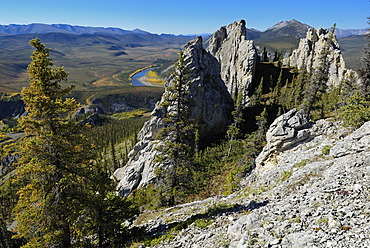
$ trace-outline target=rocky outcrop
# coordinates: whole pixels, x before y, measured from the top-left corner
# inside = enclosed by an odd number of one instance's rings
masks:
[[[357,130],[349,136],[348,136],[341,140],[337,142],[335,146],[330,149],[330,153],[333,157],[337,158],[345,156],[352,154],[355,154],[367,149],[370,143],[370,122],[366,122],[361,128]]]
[[[233,108],[233,101],[224,84],[220,76],[220,67],[217,60],[203,48],[202,42],[202,38],[198,37],[186,45],[183,50],[185,67],[188,72],[189,88],[190,95],[194,98],[194,103],[191,108],[189,118],[194,120],[198,126],[200,137],[214,136],[225,133],[227,127],[231,121],[231,112]],[[138,135],[138,142],[129,154],[129,162],[122,168],[115,171],[114,177],[119,180],[118,189],[125,195],[129,194],[135,188],[147,185],[155,180],[155,171],[158,166],[164,166],[154,162],[155,158],[159,151],[155,148],[162,144],[156,138],[157,134],[165,125],[163,119],[172,106],[164,107],[160,102],[156,106],[149,121],[145,123]],[[171,77],[166,85],[172,85]],[[162,96],[161,103],[164,99]]]
[[[17,154],[12,155],[10,154],[6,155],[2,161],[1,160],[0,167],[0,177],[4,175],[15,167],[12,165],[17,162],[20,158],[20,155],[16,153]]]
[[[256,159],[256,164],[263,166],[267,161],[271,159],[271,155],[289,148],[306,139],[310,136],[310,132],[308,132],[307,128],[309,124],[309,120],[305,114],[303,110],[292,109],[288,112],[278,117],[270,126],[266,134],[267,143],[263,150]]]
[[[0,121],[1,119],[12,118],[19,118],[22,116],[27,114],[25,110],[25,105],[23,101],[21,100],[0,100]]]
[[[314,69],[320,67],[320,59],[324,46],[328,46],[328,54],[327,58],[328,70],[328,85],[332,84],[337,85],[346,78],[350,78],[352,73],[355,73],[352,70],[346,69],[344,60],[340,50],[339,45],[336,39],[334,34],[331,34],[327,29],[319,28],[315,33],[314,30],[310,29],[307,32],[306,38],[301,38],[298,49],[294,50],[292,54],[288,60],[288,58],[284,60],[284,63],[287,64],[289,59],[290,66],[297,66],[298,70],[304,67],[309,71],[313,68]]]
[[[249,100],[248,95],[251,85],[255,67],[255,64],[258,58],[257,51],[253,44],[253,41],[246,39],[246,28],[244,19],[238,22],[234,22],[226,27],[222,27],[211,36],[207,42],[209,43],[207,50],[218,60],[221,68],[221,78],[225,83],[230,93],[233,97],[239,92],[243,92],[243,100],[244,104],[247,104]]]
[[[147,214],[147,219],[139,225],[155,232],[164,233],[171,227],[181,223],[187,223],[186,228],[172,235],[172,238],[155,246],[159,248],[180,247],[229,247],[233,248],[256,247],[279,247],[284,248],[297,247],[370,247],[370,241],[370,204],[369,200],[370,192],[369,182],[370,178],[370,122],[365,123],[362,127],[353,132],[349,129],[340,126],[338,122],[319,120],[306,130],[312,135],[311,139],[307,139],[280,152],[275,152],[275,164],[267,170],[260,170],[256,168],[246,180],[248,181],[242,189],[227,197],[218,196],[201,201],[194,202]]]
[[[230,114],[233,107],[232,95],[242,92],[244,105],[248,103],[248,95],[251,85],[255,65],[257,58],[257,53],[252,41],[246,40],[246,33],[245,20],[233,23],[215,32],[207,42],[208,46],[207,51],[203,48],[202,39],[200,36],[186,45],[183,50],[185,57],[185,65],[189,73],[189,77],[191,82],[189,90],[191,95],[194,99],[195,104],[192,106],[190,119],[193,119],[198,126],[199,132],[201,138],[212,137],[225,133],[227,127],[231,120]],[[119,180],[118,188],[126,195],[136,188],[146,185],[155,180],[155,169],[161,165],[153,163],[158,153],[156,147],[161,145],[155,138],[160,129],[164,126],[163,118],[171,108],[171,106],[166,109],[158,103],[152,114],[152,118],[144,126],[138,135],[139,141],[132,150],[129,155],[129,162],[124,167],[119,169],[114,173],[114,177]],[[171,84],[171,77],[166,85]]]

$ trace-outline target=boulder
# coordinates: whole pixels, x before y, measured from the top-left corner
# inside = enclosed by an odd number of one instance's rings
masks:
[[[288,148],[293,146],[309,137],[310,133],[307,128],[309,124],[309,119],[305,114],[303,110],[292,109],[288,112],[278,117],[270,126],[266,134],[267,143],[260,154],[256,159],[256,165],[263,165],[264,162],[269,159],[270,155],[274,153],[280,152]]]
[[[219,62],[221,69],[221,78],[225,83],[230,94],[234,97],[241,91],[243,94],[243,103],[247,104],[249,101],[248,95],[250,90],[256,62],[258,57],[257,51],[252,41],[246,39],[246,24],[244,20],[240,20],[231,24],[226,27],[222,27],[211,36],[208,41],[209,45],[207,49]]]
[[[202,42],[202,38],[198,37],[186,45],[183,50],[185,67],[188,72],[189,88],[189,93],[194,100],[194,104],[191,107],[189,118],[193,120],[198,126],[200,138],[220,135],[225,133],[228,125],[231,123],[231,112],[233,109],[233,101],[220,75],[220,66],[215,58],[203,48]],[[116,170],[113,176],[119,181],[118,189],[123,195],[127,195],[134,189],[147,185],[152,182],[155,182],[156,175],[155,174],[156,169],[162,165],[165,170],[169,165],[163,165],[154,161],[159,152],[157,148],[163,143],[155,138],[159,132],[165,125],[164,118],[167,112],[174,108],[171,106],[165,107],[160,103],[164,101],[164,96],[161,100],[156,106],[151,115],[151,119],[145,123],[138,135],[138,142],[129,154],[129,161],[125,166]],[[171,85],[173,80],[171,77],[165,85]],[[171,93],[166,89],[165,94]]]

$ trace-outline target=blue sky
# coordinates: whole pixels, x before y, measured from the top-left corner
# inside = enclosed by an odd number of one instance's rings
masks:
[[[246,19],[247,27],[263,30],[281,21],[294,19],[318,28],[323,27],[328,28],[337,22],[337,28],[347,29],[352,28],[367,28],[367,16],[370,16],[370,0],[243,0],[188,0],[184,1],[168,0],[135,0],[131,1],[125,0],[31,0],[0,0],[0,24],[25,24],[36,23],[57,24],[57,23],[87,26],[110,27],[117,27],[130,30],[137,28],[154,33],[193,34],[212,33],[220,27],[241,19]]]

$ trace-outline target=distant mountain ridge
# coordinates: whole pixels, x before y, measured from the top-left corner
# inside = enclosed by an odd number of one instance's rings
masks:
[[[99,27],[92,27],[78,26],[66,24],[52,24],[32,23],[34,24],[22,25],[15,24],[5,25],[0,25],[0,35],[9,35],[32,34],[41,34],[54,33],[77,34],[95,34],[118,35],[124,35],[129,33],[138,34],[149,34],[151,33],[138,29],[130,30],[126,30],[119,28],[107,27],[109,28]]]
[[[151,34],[150,32],[144,31],[139,29],[129,30],[111,27],[94,27],[63,24],[51,24],[33,23],[24,25],[20,24],[0,25],[0,36],[27,34],[42,34],[53,33],[76,34],[94,34],[115,35],[136,34],[140,35]],[[298,38],[304,38],[307,31],[311,26],[298,21],[294,19],[287,21],[282,21],[263,31],[252,28],[247,28],[247,38],[252,40],[266,37],[273,38],[276,36],[292,36]],[[341,38],[356,35],[362,35],[366,33],[368,29],[336,29],[336,34],[337,38]],[[195,35],[179,35],[182,36],[196,36]],[[205,33],[200,36],[208,36]]]
[[[273,31],[284,28],[291,25],[295,25],[297,26],[304,27],[306,30],[312,26],[310,26],[308,25],[300,22],[294,19],[293,19],[289,21],[282,21],[269,28],[264,31],[265,32],[273,30]]]
[[[264,39],[268,38],[269,39],[277,37],[288,36],[299,38],[305,38],[307,31],[311,26],[307,24],[298,21],[294,19],[288,21],[283,21],[279,22],[273,26],[263,31],[257,30],[253,28],[247,28],[247,38],[252,40],[257,39]],[[336,28],[335,33],[337,38],[342,38],[355,35],[363,35],[367,32],[367,28],[361,29],[342,29]]]
[[[367,29],[365,28],[363,29],[336,29],[335,32],[337,38],[342,38],[346,37],[351,36],[365,35],[367,33]]]

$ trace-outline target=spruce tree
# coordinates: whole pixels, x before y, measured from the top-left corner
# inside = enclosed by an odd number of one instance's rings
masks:
[[[277,50],[275,50],[273,61],[274,62],[278,61],[279,59],[279,55]]]
[[[279,68],[281,68],[283,64],[283,60],[284,56],[283,57],[283,52],[284,51],[280,50],[279,58],[278,59],[278,63],[277,63]]]
[[[342,107],[340,110],[339,118],[343,120],[343,124],[346,126],[350,126],[358,128],[359,127],[366,122],[370,120],[370,102],[366,100],[364,96],[358,91],[356,91],[355,94],[347,99],[347,105]]]
[[[127,242],[128,236],[127,228],[122,224],[127,220],[129,220],[139,213],[138,208],[133,204],[129,198],[120,196],[115,192],[117,183],[116,181],[112,180],[107,172],[106,168],[110,167],[107,160],[100,159],[95,161],[94,168],[89,178],[91,181],[88,189],[90,194],[86,194],[86,202],[83,214],[86,220],[83,224],[83,233],[86,237],[82,237],[78,243],[79,247],[86,247],[90,244],[97,244],[97,247],[101,248],[106,247],[120,247]]]
[[[290,57],[291,57],[293,52],[293,48],[291,47],[290,46],[290,51],[287,64],[288,68],[290,67]]]
[[[181,50],[179,60],[175,63],[175,67],[172,74],[173,84],[168,87],[164,95],[164,99],[161,103],[163,107],[167,108],[166,118],[164,118],[165,126],[160,133],[158,138],[165,143],[160,148],[162,155],[158,156],[158,160],[167,167],[167,170],[160,170],[159,175],[159,180],[162,184],[161,188],[162,192],[162,204],[171,206],[175,204],[186,192],[190,186],[190,174],[192,171],[192,161],[196,148],[195,140],[196,136],[196,127],[192,120],[189,119],[190,113],[190,109],[193,103],[193,99],[190,94],[189,87],[190,87],[188,77],[189,73],[185,67],[184,60],[184,55]]]
[[[233,111],[232,110],[233,122],[229,127],[227,133],[227,135],[229,139],[229,148],[228,152],[227,157],[229,157],[232,151],[232,149],[236,140],[240,134],[240,127],[239,129],[240,123],[244,121],[243,117],[242,92],[239,92],[235,103],[235,107]]]
[[[268,54],[265,46],[262,54],[262,62],[269,62]]]
[[[325,103],[324,99],[328,86],[327,87],[329,67],[328,59],[329,50],[332,45],[334,37],[335,27],[335,23],[329,32],[329,36],[327,41],[325,41],[319,55],[319,66],[316,68],[311,68],[312,73],[310,77],[309,82],[305,89],[304,109],[309,117],[311,111],[313,110],[315,105],[318,105],[320,112],[319,118],[324,118],[324,111]],[[312,65],[312,57],[311,59],[311,67]]]
[[[301,105],[303,101],[304,97],[303,92],[304,94],[304,89],[305,89],[308,82],[308,76],[309,74],[306,68],[306,67],[304,63],[296,79],[294,90],[294,107],[297,107]]]
[[[263,87],[263,77],[261,77],[260,83],[257,89],[256,94],[256,99],[257,105],[263,104],[262,103]]]
[[[63,68],[52,69],[53,64],[49,56],[50,50],[37,38],[29,42],[36,49],[31,56],[32,60],[28,68],[30,87],[23,89],[21,94],[28,114],[20,121],[28,137],[28,141],[23,144],[22,156],[17,172],[17,181],[23,185],[18,192],[19,200],[15,210],[15,214],[17,238],[25,238],[28,243],[23,247],[71,247],[73,237],[78,236],[79,229],[76,223],[83,205],[84,185],[85,179],[89,174],[90,169],[89,162],[92,157],[92,149],[82,134],[81,127],[70,118],[71,113],[77,109],[78,105],[75,100],[64,97],[71,92],[72,87],[62,88],[60,82],[67,80],[68,75]]]
[[[309,64],[308,72],[310,78],[311,77],[313,73],[313,64],[316,51],[316,44],[317,38],[316,31],[312,26],[311,31],[313,35],[312,40],[312,47],[310,56],[311,56]]]
[[[279,75],[276,85],[274,89],[274,101],[273,99],[274,104],[279,104],[280,102],[281,91],[282,87],[282,83],[283,69],[281,69]]]

